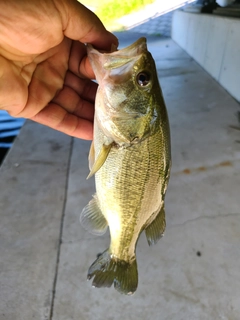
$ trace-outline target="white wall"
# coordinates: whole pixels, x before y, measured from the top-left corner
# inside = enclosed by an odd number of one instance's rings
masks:
[[[231,94],[235,98],[240,102],[240,19],[218,16],[207,14],[201,14],[189,13],[181,11],[176,11],[173,16],[172,27],[172,38],[177,43],[185,50]]]

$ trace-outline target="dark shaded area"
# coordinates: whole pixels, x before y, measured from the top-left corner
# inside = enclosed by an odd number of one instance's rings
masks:
[[[10,150],[7,148],[0,148],[0,166],[2,164],[3,160],[8,152]]]
[[[0,147],[0,165],[1,165],[10,148],[10,147],[12,144],[16,136],[9,136],[5,138],[0,138],[0,142],[3,147]],[[0,124],[0,129],[1,127],[1,122]],[[0,132],[1,134],[1,129]]]
[[[6,155],[11,147],[13,142],[24,122],[24,119],[10,117],[6,111],[0,111],[0,165],[1,165]]]
[[[196,254],[198,257],[201,257],[202,255],[201,251],[197,251]]]

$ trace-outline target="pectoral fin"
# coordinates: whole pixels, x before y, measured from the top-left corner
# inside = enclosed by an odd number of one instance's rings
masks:
[[[91,158],[89,161],[90,167],[92,165],[90,172],[87,178],[88,179],[96,173],[102,166],[106,160],[109,153],[111,149],[112,145],[113,144],[109,144],[107,145],[103,145],[101,150],[100,151],[98,156],[94,163],[92,164],[92,159],[92,154],[93,156],[95,152],[94,150],[94,146],[91,146],[90,151],[89,160]]]
[[[96,195],[94,195],[93,198],[83,210],[80,217],[80,221],[83,227],[88,231],[95,235],[102,235],[106,232],[108,225],[107,221],[101,211],[98,204],[98,200]]]
[[[94,163],[95,157],[95,153],[94,142],[92,141],[89,152],[89,158],[88,156],[89,164],[89,168],[91,172]]]
[[[145,230],[145,232],[149,246],[150,246],[157,243],[158,240],[163,236],[165,229],[166,225],[165,218],[165,209],[163,204],[159,212],[154,220],[149,224]]]

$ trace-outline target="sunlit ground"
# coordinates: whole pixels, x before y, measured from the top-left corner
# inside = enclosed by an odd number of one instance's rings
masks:
[[[126,28],[128,28],[134,25],[137,25],[151,18],[160,16],[171,11],[176,9],[184,5],[189,4],[195,2],[195,0],[186,1],[180,0],[167,0],[169,1],[161,0],[157,0],[152,4],[148,5],[142,10],[138,12],[133,13],[130,15],[125,16],[118,19],[118,22]]]
[[[144,0],[140,1],[132,0],[132,2],[135,2],[135,6],[132,6],[132,10],[129,15],[129,4],[131,0],[127,1],[128,4],[122,0],[120,2],[111,0],[104,0],[100,1],[92,0],[82,0],[81,3],[85,5],[91,10],[95,12],[99,17],[107,28],[112,31],[121,30],[127,29],[134,25],[137,25],[148,20],[148,19],[159,16],[176,9],[184,5],[196,2],[196,0],[158,0],[154,1],[150,0]],[[141,3],[149,3],[147,4],[141,6]],[[126,8],[122,7],[126,6]]]

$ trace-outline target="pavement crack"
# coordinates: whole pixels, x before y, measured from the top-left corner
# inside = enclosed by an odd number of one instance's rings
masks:
[[[203,220],[205,219],[212,220],[220,218],[235,217],[240,216],[240,212],[238,213],[230,213],[215,215],[209,216],[205,215],[201,216],[191,219],[189,219],[181,223],[170,226],[169,229],[179,227],[186,226],[187,224]]]
[[[195,299],[194,297],[190,296],[187,295],[180,292],[175,291],[170,289],[165,290],[165,292],[167,292],[174,296],[179,300],[185,300],[187,302],[194,303],[192,304],[197,304],[199,303],[199,299]]]
[[[57,282],[58,278],[59,266],[61,250],[63,231],[63,229],[65,217],[67,198],[68,193],[69,175],[70,171],[72,154],[73,150],[73,143],[74,139],[73,138],[71,139],[70,148],[68,162],[66,176],[65,189],[63,205],[61,220],[59,234],[58,248],[57,255],[55,271],[55,275],[53,283],[52,293],[52,297],[49,320],[53,319],[56,290]]]

